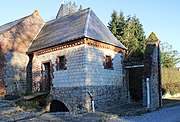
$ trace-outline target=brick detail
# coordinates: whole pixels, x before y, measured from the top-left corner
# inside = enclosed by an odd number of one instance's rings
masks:
[[[44,54],[49,53],[60,50],[63,50],[67,48],[71,48],[75,46],[83,45],[84,44],[92,46],[99,48],[107,49],[112,50],[116,52],[119,52],[125,54],[126,52],[126,50],[119,47],[114,46],[112,45],[97,41],[92,39],[87,38],[84,38],[76,40],[66,43],[56,46],[55,46],[48,48],[40,50],[35,52],[36,55],[40,55]]]

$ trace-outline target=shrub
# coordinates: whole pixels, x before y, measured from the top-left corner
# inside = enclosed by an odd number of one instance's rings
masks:
[[[22,101],[17,103],[21,108],[25,110],[34,109],[41,109],[41,108],[38,104],[37,102],[33,101]]]
[[[48,95],[50,94],[46,95],[34,98],[30,100],[22,101],[18,101],[17,103],[22,109],[27,110],[37,110],[37,111],[41,110],[47,105],[50,95]]]
[[[164,89],[164,93],[170,93],[172,95],[179,93],[180,93],[180,84],[178,83],[169,83],[171,82],[163,84],[162,88]],[[163,91],[163,90],[162,89],[162,91]]]

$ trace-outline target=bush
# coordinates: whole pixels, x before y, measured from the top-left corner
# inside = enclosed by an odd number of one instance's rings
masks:
[[[27,110],[37,110],[38,111],[44,109],[42,108],[46,108],[45,107],[48,103],[50,97],[49,93],[48,95],[41,96],[34,98],[30,100],[22,101],[18,101],[17,103],[22,109]]]
[[[170,93],[170,95],[174,95],[175,94],[180,93],[180,84],[178,83],[169,83],[171,82],[163,84],[162,88],[164,89],[164,93]],[[163,90],[162,89],[162,91],[163,91]]]
[[[21,108],[25,110],[36,109],[41,109],[41,108],[38,104],[37,102],[33,101],[22,101],[17,103]]]

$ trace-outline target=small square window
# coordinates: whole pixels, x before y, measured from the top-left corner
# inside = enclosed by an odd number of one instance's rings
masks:
[[[66,60],[65,56],[59,56],[61,57],[57,57],[56,61],[57,65],[56,67],[57,71],[62,70],[66,70],[67,68],[66,64]]]
[[[107,54],[104,59],[104,68],[107,69],[113,69],[113,65],[111,56],[107,56]]]

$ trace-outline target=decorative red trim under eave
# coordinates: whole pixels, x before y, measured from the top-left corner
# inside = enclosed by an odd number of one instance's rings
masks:
[[[35,55],[41,55],[55,51],[64,49],[77,46],[85,44],[87,45],[96,47],[101,48],[112,50],[116,52],[117,52],[125,54],[126,52],[126,50],[116,46],[105,43],[95,40],[87,38],[83,38],[81,39],[75,40],[71,42],[66,43],[59,45],[51,47],[50,48],[44,49],[34,52]]]

